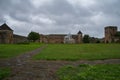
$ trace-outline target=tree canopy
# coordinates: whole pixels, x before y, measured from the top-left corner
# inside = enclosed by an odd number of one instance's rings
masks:
[[[120,32],[118,32],[114,35],[117,37],[120,37]]]
[[[89,35],[84,35],[83,40],[84,43],[89,43],[90,42],[90,38]]]
[[[28,39],[34,42],[40,38],[40,37],[39,33],[35,32],[34,33],[33,31],[28,34]]]

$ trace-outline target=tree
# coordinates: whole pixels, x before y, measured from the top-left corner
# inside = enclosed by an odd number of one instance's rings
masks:
[[[84,35],[83,40],[84,43],[89,43],[90,42],[90,38],[89,35]]]
[[[34,42],[40,38],[40,37],[39,33],[35,32],[30,32],[28,35],[28,40],[30,40]]]
[[[120,37],[120,32],[118,32],[114,35],[117,37]]]

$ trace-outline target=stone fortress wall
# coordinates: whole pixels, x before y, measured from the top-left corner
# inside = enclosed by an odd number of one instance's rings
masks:
[[[120,32],[117,30],[117,26],[108,26],[106,27],[105,28],[105,41],[104,39],[105,43],[120,42],[118,41],[120,41],[120,37],[115,35]]]
[[[46,35],[40,34],[40,41],[38,42],[47,43],[74,43],[78,44],[82,43],[83,35],[81,31],[80,31],[76,34],[69,34],[71,33],[67,34],[54,34]],[[5,22],[4,24],[0,26],[0,43],[4,44],[17,43],[28,41],[27,38],[27,37],[22,36],[14,34],[13,35],[13,31]],[[117,26],[108,26],[104,28],[105,32],[105,36],[104,39],[102,39],[103,42],[108,43],[116,42],[120,42],[120,36],[116,36],[116,34],[120,34],[120,31],[117,30]],[[91,41],[93,41],[97,38],[95,38]]]
[[[22,36],[14,34],[13,35],[13,31],[5,22],[4,24],[0,26],[0,43],[3,44],[7,44],[18,43],[27,41],[27,37]]]
[[[80,30],[78,33],[73,35],[71,34],[57,34],[43,35],[41,33],[40,38],[40,42],[47,43],[79,43],[77,44],[82,43],[82,33]]]

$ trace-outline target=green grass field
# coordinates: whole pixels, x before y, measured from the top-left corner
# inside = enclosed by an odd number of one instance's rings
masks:
[[[0,59],[2,59],[11,58],[23,53],[29,51],[33,50],[41,46],[40,44],[0,44]]]
[[[33,57],[33,59],[40,60],[38,59],[49,60],[78,60],[83,59],[92,60],[101,59],[105,59],[120,58],[120,44],[48,44],[47,48],[46,48],[41,52]]]
[[[82,64],[84,65],[80,65],[77,67],[71,66],[67,66],[63,67],[57,71],[57,76],[58,76],[60,80],[120,80],[120,64],[108,64],[104,65],[106,64],[98,65],[86,65]]]

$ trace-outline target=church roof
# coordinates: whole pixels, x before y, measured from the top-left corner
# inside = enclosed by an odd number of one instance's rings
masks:
[[[4,24],[0,26],[0,30],[9,30],[13,31],[5,22]]]
[[[80,32],[79,30],[78,34],[82,34],[81,30]]]

